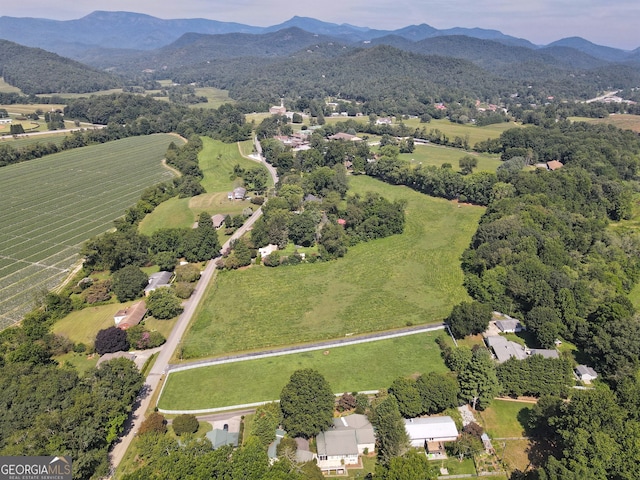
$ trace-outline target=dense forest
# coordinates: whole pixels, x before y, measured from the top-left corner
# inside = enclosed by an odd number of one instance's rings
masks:
[[[19,88],[26,94],[61,93],[86,93],[118,87],[122,85],[122,80],[115,76],[92,68],[77,62],[40,49],[35,49],[4,40],[0,40],[0,71],[6,82]]]

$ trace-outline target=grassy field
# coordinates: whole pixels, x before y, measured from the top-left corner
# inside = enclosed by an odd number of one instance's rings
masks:
[[[526,437],[525,426],[533,404],[529,403],[500,400],[493,400],[490,405],[485,411],[477,413],[481,423],[492,440],[493,446],[498,457],[503,460],[508,470],[520,469],[524,470],[530,463],[528,453],[530,442]]]
[[[176,138],[169,135],[155,135],[146,137],[136,137],[68,151],[18,164],[2,167],[0,206],[0,328],[20,320],[23,314],[33,307],[34,292],[54,287],[69,274],[69,269],[78,259],[78,251],[84,241],[111,228],[113,220],[123,214],[125,209],[136,202],[144,188],[172,177],[172,173],[160,165],[168,144]]]
[[[200,88],[196,88],[194,93],[198,96],[204,96],[208,99],[208,103],[201,103],[193,105],[194,108],[217,108],[226,103],[234,103],[236,102],[229,97],[229,93],[227,90],[223,90],[211,87],[204,87]]]
[[[140,225],[140,232],[149,235],[158,229],[169,226],[187,228],[191,227],[201,212],[205,211],[213,215],[218,213],[236,215],[242,213],[243,209],[250,207],[255,210],[256,206],[247,201],[232,201],[227,199],[227,193],[242,184],[240,179],[230,179],[230,175],[233,171],[233,167],[238,164],[245,168],[254,168],[259,165],[257,162],[244,158],[240,152],[238,144],[234,143],[228,144],[202,136],[203,148],[199,155],[199,162],[204,174],[204,178],[201,182],[207,193],[188,199],[173,198],[162,204],[143,220]],[[251,141],[239,143],[243,152],[251,153]],[[268,185],[274,185],[270,179]]]
[[[105,329],[114,325],[114,321],[113,317],[116,312],[140,301],[140,299],[120,304],[116,302],[97,306],[91,306],[78,311],[72,312],[62,319],[57,321],[52,328],[53,333],[64,336],[68,338],[75,343],[83,343],[86,345],[92,345],[99,330]],[[143,322],[146,328],[151,331],[158,331],[166,337],[169,335],[175,323],[176,319],[168,320],[158,320],[152,317],[146,317]]]
[[[477,142],[486,140],[489,138],[497,138],[505,131],[512,128],[519,128],[520,125],[512,122],[495,124],[479,127],[472,124],[461,124],[453,123],[445,119],[433,120],[428,123],[420,123],[420,120],[416,118],[403,121],[405,124],[413,128],[424,128],[428,132],[433,129],[438,129],[452,140],[457,136],[464,139],[468,134],[469,144],[472,148]]]
[[[20,104],[0,105],[0,107],[5,109],[11,114],[27,114],[36,112],[36,110],[41,110],[45,112],[53,110],[63,110],[66,104],[46,104]],[[0,82],[0,92],[2,87]]]
[[[430,145],[416,145],[414,152],[407,154],[401,154],[400,158],[425,165],[429,165],[440,166],[445,163],[450,163],[455,171],[459,171],[459,160],[466,155],[470,155],[477,159],[478,165],[474,171],[484,171],[495,172],[498,166],[502,163],[498,155],[480,154],[473,152],[468,152],[460,149],[429,144]]]
[[[21,90],[18,88],[6,83],[3,77],[0,77],[0,93],[21,93]]]
[[[471,206],[458,207],[453,202],[429,197],[404,187],[392,186],[365,176],[350,177],[351,193],[375,191],[392,200],[403,199],[407,201],[405,233],[351,247],[345,257],[336,261],[279,268],[256,267],[232,272],[220,272],[215,282],[210,285],[183,343],[185,357],[194,358],[214,356],[229,352],[265,348],[368,332],[439,321],[449,314],[452,306],[469,298],[462,284],[463,275],[460,266],[460,256],[469,243],[484,208]]]
[[[395,378],[428,372],[443,372],[447,370],[441,358],[439,349],[434,339],[445,333],[441,331],[331,349],[200,368],[170,374],[159,402],[159,407],[165,409],[201,409],[279,399],[281,390],[294,371],[303,368],[313,368],[322,373],[335,393],[370,390],[387,388]]]
[[[640,115],[618,114],[614,114],[602,119],[598,118],[576,117],[570,117],[570,120],[577,122],[584,122],[592,124],[612,124],[619,128],[631,130],[637,133],[640,133]]]

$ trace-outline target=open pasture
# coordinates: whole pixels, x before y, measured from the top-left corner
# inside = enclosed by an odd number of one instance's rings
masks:
[[[45,103],[39,104],[31,104],[20,104],[0,105],[0,107],[5,109],[11,114],[24,114],[24,115],[36,112],[38,110],[45,112],[53,110],[64,110],[65,104],[49,104]],[[0,92],[2,87],[0,82]]]
[[[207,98],[208,102],[191,105],[194,108],[217,108],[226,103],[235,103],[235,101],[229,97],[229,93],[227,90],[223,90],[211,87],[202,87],[194,89],[197,96],[203,96]]]
[[[188,199],[173,198],[160,205],[140,223],[140,232],[149,235],[161,228],[174,227],[190,228],[200,213],[205,211],[213,215],[218,213],[236,215],[242,213],[244,208],[250,207],[254,210],[258,207],[247,201],[228,200],[227,193],[238,186],[242,186],[242,179],[230,179],[234,166],[238,164],[245,169],[260,167],[259,163],[243,157],[239,151],[251,153],[252,141],[227,144],[202,136],[203,148],[199,155],[199,165],[205,175],[201,182],[207,193]],[[269,176],[268,186],[274,185]]]
[[[620,114],[614,114],[604,118],[571,117],[569,119],[575,122],[584,122],[592,124],[611,124],[621,129],[626,129],[631,130],[637,133],[640,133],[640,115]]]
[[[21,93],[21,90],[18,88],[6,83],[3,77],[0,77],[0,93]]]
[[[281,390],[295,370],[306,368],[315,368],[327,379],[334,393],[373,390],[388,388],[396,377],[426,373],[447,371],[435,341],[436,337],[445,335],[444,330],[336,348],[198,368],[170,374],[158,406],[165,409],[201,409],[275,400],[279,398]]]
[[[2,167],[0,179],[0,303],[0,327],[5,327],[20,320],[26,311],[32,308],[34,294],[40,290],[53,288],[69,275],[69,269],[78,259],[78,252],[82,243],[91,237],[106,231],[112,226],[113,220],[121,216],[126,208],[134,204],[146,187],[171,178],[173,174],[161,165],[161,161],[169,144],[175,137],[168,135],[154,135],[146,137],[136,137],[68,151],[18,164]]]
[[[232,272],[220,272],[210,286],[183,341],[183,358],[199,358],[246,350],[254,350],[339,337],[349,334],[356,334],[440,321],[450,313],[452,306],[469,298],[462,284],[463,276],[460,266],[460,256],[469,243],[484,209],[473,206],[458,206],[452,202],[429,197],[405,187],[389,185],[366,176],[350,177],[350,194],[376,191],[391,200],[407,200],[405,232],[401,234],[350,247],[345,257],[335,261],[274,268],[259,266]]]
[[[410,127],[419,129],[423,128],[428,132],[433,129],[441,130],[451,141],[456,137],[464,138],[468,135],[469,146],[472,147],[478,142],[487,140],[489,138],[498,138],[503,132],[512,128],[519,128],[522,126],[513,122],[506,122],[479,127],[473,124],[461,124],[453,123],[446,119],[435,119],[428,123],[422,123],[416,118],[404,120],[405,125]]]
[[[473,152],[468,152],[461,149],[430,144],[425,145],[419,144],[415,146],[414,152],[400,155],[400,158],[409,160],[414,164],[432,165],[440,167],[443,163],[449,163],[455,171],[459,171],[459,160],[465,156],[469,155],[477,159],[478,165],[474,171],[482,171],[495,172],[498,166],[502,163],[498,155],[480,154]]]
[[[49,134],[44,134],[21,136],[17,138],[9,137],[0,138],[0,144],[6,143],[16,150],[22,147],[39,143],[45,145],[52,143],[60,145],[66,137],[68,133],[56,133],[53,131]],[[0,136],[5,133],[0,132]]]

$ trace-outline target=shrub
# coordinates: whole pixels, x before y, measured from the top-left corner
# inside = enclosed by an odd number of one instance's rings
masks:
[[[472,422],[463,427],[463,432],[468,434],[479,439],[481,438],[481,436],[484,432],[483,428],[478,424],[474,422]]]
[[[184,434],[197,432],[199,425],[198,421],[194,415],[187,414],[183,414],[178,416],[173,420],[172,425],[175,434],[179,436]]]
[[[158,319],[170,319],[180,314],[183,310],[180,300],[176,296],[173,290],[169,288],[160,288],[150,292],[150,293],[146,300],[146,306],[152,316]]]
[[[73,351],[76,353],[84,353],[87,349],[86,345],[83,343],[78,343],[73,346]]]
[[[174,287],[175,294],[178,298],[183,299],[188,299],[192,294],[195,289],[195,283],[179,282],[174,284],[173,289]]]
[[[355,408],[357,404],[356,397],[349,393],[345,393],[337,400],[337,411],[342,412],[347,411]]]
[[[279,266],[280,264],[280,254],[276,251],[274,251],[262,259],[262,263],[266,266],[273,267]]]
[[[264,202],[264,197],[260,196],[256,196],[251,198],[251,203],[257,205],[262,205]]]
[[[157,412],[153,412],[143,421],[138,432],[139,435],[142,435],[146,433],[154,432],[163,434],[167,432],[167,422],[164,416]]]
[[[162,334],[156,331],[150,332],[145,329],[143,325],[137,325],[126,330],[128,343],[138,349],[143,349],[154,348],[163,344],[166,340]]]
[[[111,299],[111,290],[112,284],[111,280],[107,279],[93,283],[84,290],[82,294],[86,303],[90,304],[94,304],[99,302],[103,302],[107,301]]]
[[[176,277],[175,280],[177,283],[184,282],[194,282],[200,279],[201,271],[197,265],[193,264],[187,264],[185,265],[180,265],[176,267],[175,272]]]
[[[107,353],[112,353],[120,351],[125,351],[129,350],[129,344],[126,332],[114,326],[101,330],[96,334],[95,346],[96,352],[100,355]]]

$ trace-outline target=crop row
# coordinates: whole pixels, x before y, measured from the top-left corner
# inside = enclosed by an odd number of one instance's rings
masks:
[[[60,282],[76,259],[80,245],[90,237],[108,230],[114,219],[122,215],[127,207],[133,205],[144,188],[171,177],[170,173],[160,167],[159,162],[173,137],[161,136],[140,137],[64,152],[21,164],[3,167],[3,175],[0,179],[0,233],[0,328],[17,321],[33,306],[34,293],[43,288],[50,289]],[[34,262],[28,265],[19,260],[28,260]]]

